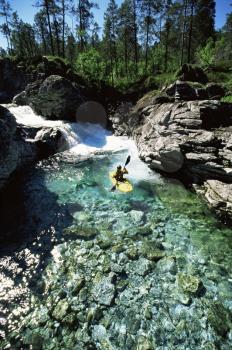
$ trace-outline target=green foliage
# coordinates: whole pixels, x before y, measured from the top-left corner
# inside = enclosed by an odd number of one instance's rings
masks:
[[[79,54],[75,67],[76,72],[84,77],[89,80],[94,80],[98,81],[104,79],[105,68],[105,64],[103,59],[100,54],[96,49],[92,48],[89,49],[89,50],[80,54]]]
[[[203,0],[155,2],[148,0],[124,0],[119,4],[114,0],[109,0],[104,16],[103,37],[99,37],[99,25],[95,22],[93,10],[97,6],[95,0],[85,0],[74,2],[70,9],[71,0],[37,0],[37,11],[33,25],[25,23],[20,19],[17,13],[8,8],[2,15],[3,23],[0,27],[8,43],[8,53],[20,58],[20,62],[29,71],[47,69],[46,73],[59,74],[70,77],[75,71],[85,79],[97,85],[102,81],[115,87],[122,91],[130,89],[136,91],[143,91],[154,90],[170,83],[175,79],[174,72],[184,63],[196,63],[209,72],[210,81],[224,83],[228,91],[232,90],[231,84],[232,52],[232,14],[228,14],[225,26],[216,34],[214,29],[215,9],[215,0]],[[47,61],[30,62],[29,58],[37,57],[45,55]],[[67,22],[68,14],[72,17],[72,29]]]
[[[228,95],[230,96],[226,96],[221,99],[222,102],[232,103],[232,95]]]
[[[212,39],[210,38],[205,46],[199,48],[197,51],[196,55],[197,59],[201,66],[206,68],[212,66],[215,61],[215,45]]]
[[[161,88],[165,85],[168,85],[172,83],[173,81],[174,83],[175,77],[175,72],[169,72],[165,73],[159,74],[155,76],[155,81],[159,88]]]

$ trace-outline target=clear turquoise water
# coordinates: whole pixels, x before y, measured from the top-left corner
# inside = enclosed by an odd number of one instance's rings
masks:
[[[153,178],[144,173],[144,178],[132,176],[134,191],[130,193],[110,192],[111,185],[108,175],[109,171],[126,158],[126,154],[122,153],[112,156],[104,156],[82,162],[49,161],[41,163],[36,171],[31,173],[25,183],[33,196],[28,195],[27,203],[35,203],[29,211],[28,226],[31,217],[37,215],[38,238],[26,246],[36,261],[30,266],[32,270],[46,243],[48,249],[41,270],[32,271],[20,285],[25,284],[27,298],[31,302],[17,315],[11,314],[4,342],[27,347],[31,344],[37,349],[134,349],[139,350],[162,349],[230,349],[232,345],[231,315],[232,307],[232,275],[231,271],[232,251],[232,230],[219,222],[196,195],[188,191],[178,181],[161,179],[158,175]],[[179,283],[181,274],[197,280],[201,286],[198,291],[184,290]],[[41,192],[44,188],[49,193],[44,204],[41,200]],[[83,278],[83,283],[77,293],[76,287]],[[36,288],[28,287],[28,281],[33,284]],[[18,306],[14,305],[11,311],[17,310]],[[109,304],[105,301],[107,297],[111,298]],[[128,166],[129,172],[133,172],[133,168]],[[96,315],[90,316],[93,309]]]

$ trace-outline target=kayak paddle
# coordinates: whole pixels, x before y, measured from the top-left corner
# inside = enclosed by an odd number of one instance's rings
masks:
[[[126,163],[125,161],[124,169],[126,166],[127,165],[128,165],[130,161],[131,158],[130,155],[127,157]],[[111,191],[115,191],[116,190],[117,182],[111,189]]]

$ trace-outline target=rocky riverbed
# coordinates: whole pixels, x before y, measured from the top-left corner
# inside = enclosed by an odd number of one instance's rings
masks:
[[[127,154],[119,153],[82,160],[69,154],[41,162],[24,180],[25,192],[24,203],[27,208],[27,216],[21,227],[30,239],[24,246],[20,245],[13,254],[6,251],[1,259],[1,347],[16,349],[32,346],[36,349],[140,349],[168,349],[217,349],[230,350],[232,337],[231,313],[232,279],[230,266],[232,257],[231,230],[218,223],[201,201],[176,181],[165,181],[157,175],[152,177],[145,171],[143,178],[133,179],[134,191],[127,195],[109,192],[110,182],[107,176],[109,170],[124,159]]]

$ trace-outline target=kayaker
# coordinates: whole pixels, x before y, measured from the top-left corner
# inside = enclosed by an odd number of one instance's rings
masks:
[[[114,176],[113,176],[116,180],[116,181],[120,182],[124,182],[126,180],[123,176],[124,174],[128,174],[128,172],[126,168],[124,166],[123,170],[121,165],[120,164],[117,168],[117,169]]]

